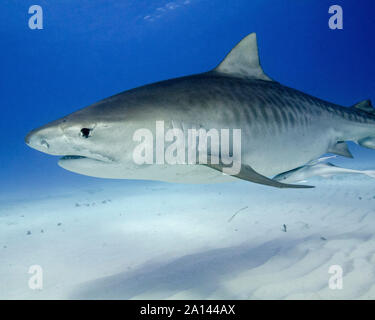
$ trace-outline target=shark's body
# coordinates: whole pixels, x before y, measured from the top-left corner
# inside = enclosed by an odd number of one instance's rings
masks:
[[[282,85],[272,80],[264,74],[259,64],[255,34],[251,34],[240,42],[217,68],[210,72],[164,81],[130,90],[104,100],[31,132],[26,138],[26,142],[36,149],[54,155],[75,155],[62,158],[59,163],[62,167],[75,172],[92,176],[107,178],[146,179],[174,182],[200,183],[232,181],[238,178],[264,184],[282,187],[286,186],[267,178],[302,166],[328,152],[351,157],[344,141],[354,141],[366,147],[375,148],[375,116],[369,101],[365,101],[352,108],[344,107],[327,102]],[[136,165],[131,156],[136,144],[132,138],[136,129],[145,128],[155,132],[155,121],[164,121],[166,129],[178,128],[184,131],[190,128],[202,128],[208,130],[212,128],[241,129],[242,165],[241,173],[235,176],[222,175],[218,166],[192,165]],[[82,128],[87,128],[89,133],[82,138]]]

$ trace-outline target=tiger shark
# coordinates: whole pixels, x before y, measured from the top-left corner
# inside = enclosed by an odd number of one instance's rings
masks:
[[[364,147],[375,149],[375,110],[368,99],[349,108],[325,101],[302,92],[282,85],[265,74],[259,62],[256,34],[252,33],[241,40],[215,69],[202,73],[163,81],[128,90],[100,101],[29,132],[25,139],[27,145],[39,151],[52,155],[61,156],[58,165],[73,172],[94,177],[124,179],[139,179],[186,183],[210,183],[234,181],[239,179],[280,188],[308,188],[312,186],[284,183],[271,178],[303,166],[327,153],[352,157],[345,141],[352,141]],[[235,128],[241,130],[241,156],[240,171],[233,175],[223,174],[224,163],[188,164],[135,164],[131,154],[139,142],[133,140],[134,131],[144,127],[155,134],[155,121],[163,121],[167,129],[210,128]],[[207,154],[209,159],[215,155]]]

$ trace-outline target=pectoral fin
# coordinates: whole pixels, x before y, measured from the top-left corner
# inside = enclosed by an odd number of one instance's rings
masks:
[[[249,166],[247,165],[241,165],[241,169],[239,173],[233,176],[243,180],[249,181],[255,183],[266,185],[279,188],[314,188],[314,186],[303,185],[295,184],[287,184],[279,182],[262,175],[258,173]],[[206,164],[206,166],[210,167],[216,170],[221,171],[225,167],[221,164]]]

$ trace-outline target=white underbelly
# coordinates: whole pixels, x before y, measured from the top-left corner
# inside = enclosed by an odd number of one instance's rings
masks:
[[[65,169],[77,173],[100,178],[119,179],[144,180],[152,180],[177,183],[218,183],[235,181],[239,179],[226,175],[216,170],[203,165],[144,165],[140,166],[132,164],[110,163],[101,162],[86,158],[76,159],[59,161],[59,165]]]

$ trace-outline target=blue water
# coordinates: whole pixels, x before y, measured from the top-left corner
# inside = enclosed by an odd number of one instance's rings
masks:
[[[374,299],[374,263],[375,251],[374,180],[367,177],[340,176],[333,179],[313,179],[314,190],[280,190],[243,181],[219,185],[179,185],[145,181],[105,180],[75,174],[58,167],[56,158],[25,146],[24,137],[31,130],[121,91],[157,81],[207,71],[215,67],[244,36],[256,31],[261,62],[266,74],[285,85],[346,107],[365,99],[375,99],[375,5],[375,1],[329,0],[165,0],[79,0],[2,0],[0,14],[0,131],[0,299],[113,298],[208,298],[231,299],[268,298]],[[348,168],[375,169],[375,151],[349,143],[355,159],[337,158],[334,162]],[[341,265],[344,271],[345,290],[331,290],[327,287],[330,265]],[[45,273],[45,287],[40,291],[29,288],[29,267],[35,264],[42,266]],[[29,7],[36,4],[44,9],[44,30],[32,30],[28,28]],[[344,30],[330,30],[328,7],[335,4],[343,7]]]
[[[24,143],[24,136],[30,130],[118,92],[155,81],[206,71],[216,66],[231,48],[243,37],[252,32],[257,33],[261,62],[266,73],[277,81],[323,99],[347,106],[364,99],[375,98],[375,43],[373,33],[375,29],[374,1],[323,1],[271,0],[201,1],[197,0],[155,1],[146,0],[128,1],[98,0],[32,1],[2,0],[2,7],[0,11],[1,69],[0,95],[1,107],[0,128],[1,132],[0,189],[3,194],[30,195],[55,188],[64,189],[85,185],[95,185],[99,179],[78,175],[64,170],[57,166],[55,158],[28,148]],[[44,10],[44,30],[30,30],[28,26],[28,7],[38,3]],[[344,12],[344,30],[330,30],[328,26],[328,7],[333,4],[341,5]],[[375,160],[375,151],[367,150],[351,145],[357,164],[361,161],[371,162]],[[125,184],[135,183],[131,181],[121,181]]]

